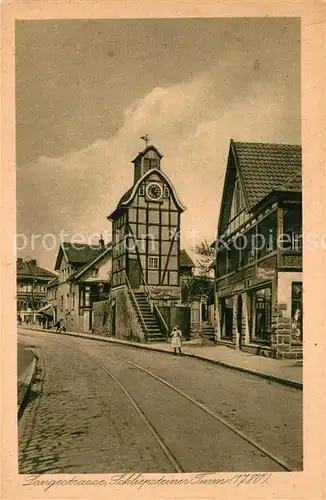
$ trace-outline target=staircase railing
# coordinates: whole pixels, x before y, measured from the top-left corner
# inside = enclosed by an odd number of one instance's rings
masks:
[[[154,313],[160,324],[160,329],[165,337],[167,341],[169,337],[169,329],[160,311],[156,305],[154,305]],[[162,331],[163,329],[163,333]]]
[[[152,313],[153,311],[153,303],[151,299],[151,293],[147,283],[144,276],[143,272],[141,272],[141,276],[142,280],[145,290],[146,294],[148,298],[151,311]]]
[[[140,319],[140,321],[145,333],[145,339],[147,342],[148,338],[148,332],[147,327],[139,307],[138,303],[134,294],[131,287],[127,274],[125,274],[126,284],[127,282],[128,291],[131,297],[133,303],[136,309]]]

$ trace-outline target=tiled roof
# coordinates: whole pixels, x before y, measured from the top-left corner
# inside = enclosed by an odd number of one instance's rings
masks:
[[[56,275],[53,273],[45,269],[40,267],[35,264],[35,261],[29,261],[17,260],[17,277],[22,276],[33,277],[37,278],[38,277],[48,278],[50,279],[55,277]]]
[[[270,192],[279,190],[282,185],[286,185],[290,178],[300,175],[302,167],[302,149],[300,145],[257,143],[233,142],[233,146],[237,162],[243,182],[249,206],[249,210],[266,197]],[[297,181],[293,181],[289,190],[298,189],[301,191],[301,187]]]
[[[180,267],[187,267],[192,268],[196,267],[196,266],[186,251],[187,250],[181,249],[180,252]]]
[[[85,264],[99,256],[103,252],[103,248],[99,245],[92,245],[64,242],[62,245],[68,260],[68,262],[75,264]]]
[[[301,192],[302,190],[302,177],[301,173],[300,173],[293,176],[291,176],[287,179],[283,185],[277,188],[277,191],[292,192]]]

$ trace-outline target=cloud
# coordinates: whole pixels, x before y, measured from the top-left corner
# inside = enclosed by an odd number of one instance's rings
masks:
[[[110,230],[110,223],[105,218],[114,208],[119,199],[133,182],[133,166],[130,162],[144,146],[138,138],[146,133],[164,155],[162,167],[174,184],[182,202],[189,208],[183,217],[184,245],[189,247],[194,244],[188,237],[192,228],[199,230],[199,238],[213,239],[216,225],[228,149],[230,139],[276,142],[292,139],[298,134],[287,129],[286,118],[291,111],[287,92],[268,83],[260,76],[254,81],[250,75],[251,69],[244,74],[243,66],[237,69],[221,62],[218,75],[215,67],[191,80],[169,86],[155,87],[146,95],[134,101],[124,110],[124,122],[118,131],[106,140],[97,141],[81,151],[73,151],[59,158],[39,157],[37,163],[17,166],[18,233],[50,233],[57,234],[62,230],[71,235],[76,232],[88,234]],[[33,253],[48,267],[53,267],[55,252],[42,254],[42,248],[38,246]],[[32,255],[29,249],[24,255]],[[293,123],[295,124],[295,115],[293,111]]]

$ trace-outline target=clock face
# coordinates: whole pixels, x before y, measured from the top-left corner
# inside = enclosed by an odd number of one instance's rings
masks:
[[[159,201],[162,197],[163,195],[163,191],[162,187],[159,183],[153,182],[152,182],[147,185],[146,192],[148,198],[155,201]]]

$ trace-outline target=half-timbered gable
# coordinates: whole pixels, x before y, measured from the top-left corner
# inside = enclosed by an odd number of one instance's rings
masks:
[[[265,353],[275,352],[278,357],[300,357],[302,353],[302,181],[301,173],[302,165],[301,145],[249,143],[231,141],[225,177],[216,243],[217,254],[216,277],[216,312],[219,341],[233,343],[250,352],[256,349],[255,344],[259,345],[259,349],[266,348]]]
[[[231,141],[225,178],[223,191],[221,208],[219,222],[218,234],[219,238],[223,234],[229,234],[233,233],[248,220],[249,216],[248,202],[245,189],[245,185],[242,176],[242,174],[237,161],[235,149],[232,141]]]
[[[145,281],[149,286],[179,286],[180,222],[180,214],[185,210],[176,194],[175,190],[170,180],[161,170],[160,163],[162,156],[154,146],[148,146],[133,162],[135,166],[134,185],[121,198],[116,209],[108,218],[112,221],[113,243],[112,282],[114,287],[124,284],[126,276],[132,287],[137,288]]]

